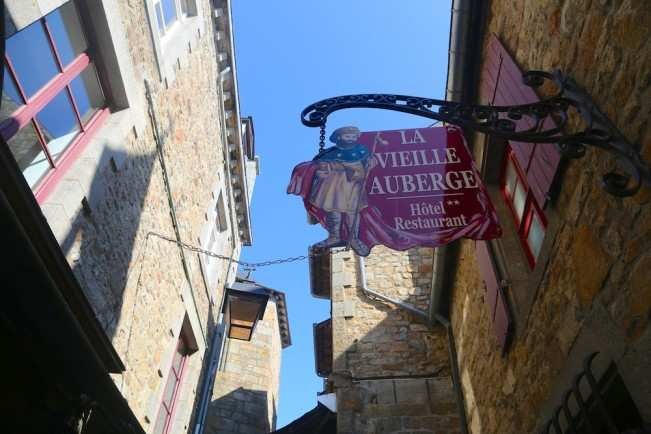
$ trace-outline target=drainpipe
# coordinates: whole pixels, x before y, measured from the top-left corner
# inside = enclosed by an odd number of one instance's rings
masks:
[[[224,288],[217,312],[219,320],[214,328],[209,357],[209,364],[206,374],[203,378],[200,386],[201,391],[195,425],[193,432],[195,434],[202,434],[204,430],[207,413],[214,386],[215,377],[221,361],[225,339],[224,340],[225,325],[223,321],[222,311],[225,300],[226,289]],[[233,215],[235,211],[232,203],[234,200],[234,195],[228,195],[228,206],[231,231],[231,251],[224,281],[224,285],[228,284],[232,265],[236,251],[236,237],[240,237],[239,236]],[[223,144],[222,148],[226,172],[226,184],[229,189],[232,189],[229,153],[227,136],[225,131],[226,125],[225,120],[221,123],[222,140]],[[218,85],[219,99],[219,107],[223,117],[225,110],[223,96],[223,81],[225,77],[230,71],[230,66],[220,73]]]
[[[468,44],[468,36],[471,25],[471,16],[472,0],[453,0],[451,9],[448,72],[446,82],[446,100],[460,102],[467,98],[464,85],[467,81],[467,60],[469,55]],[[430,299],[429,317],[430,323],[434,323],[434,315],[442,311],[444,274],[446,258],[449,249],[445,247],[434,248],[433,272]]]
[[[465,408],[465,402],[462,390],[458,362],[458,357],[453,333],[451,323],[446,318],[439,314],[435,314],[434,317],[446,330],[448,342],[448,349],[452,376],[453,386],[455,393],[457,403],[457,407],[460,419],[461,428],[462,434],[468,434],[468,423]]]
[[[455,392],[462,433],[468,434],[466,413],[465,412],[464,399],[461,391],[459,370],[457,362],[457,355],[455,343],[450,322],[445,318],[436,312],[433,317],[446,329],[448,341],[449,359],[451,367],[453,386]],[[364,293],[372,298],[377,298],[406,310],[426,320],[430,318],[428,312],[421,310],[410,304],[394,299],[369,288],[367,282],[365,267],[365,261],[363,257],[357,256],[361,283],[361,288]]]
[[[481,5],[473,0],[453,0],[451,9],[448,71],[446,83],[446,100],[450,101],[463,102],[469,100],[472,92],[467,92],[468,84],[474,80],[474,70],[471,58],[477,48],[473,44],[476,35],[471,36],[471,32],[479,32],[481,13]],[[468,424],[461,385],[456,345],[451,325],[449,319],[442,315],[445,284],[446,259],[451,253],[449,247],[438,247],[434,251],[432,281],[428,316],[429,324],[433,325],[437,322],[446,329],[453,383],[455,391],[462,432],[468,434]]]
[[[219,320],[214,329],[210,348],[209,363],[206,374],[202,379],[200,387],[200,396],[197,408],[198,410],[195,423],[194,434],[202,434],[208,409],[214,386],[215,377],[220,364],[224,343],[225,324],[223,322],[222,310],[225,299],[226,290],[224,288],[217,313]],[[228,279],[232,263],[234,259],[235,250],[232,250],[229,260],[225,280],[225,285]]]

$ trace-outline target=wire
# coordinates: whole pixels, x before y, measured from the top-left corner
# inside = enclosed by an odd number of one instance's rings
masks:
[[[323,256],[325,254],[329,253],[329,249],[322,249],[311,253],[307,255],[303,255],[276,259],[259,262],[249,262],[233,259],[232,261],[243,266],[247,269],[254,270],[255,268],[276,265],[304,260],[310,258]],[[155,236],[161,239],[174,243],[183,248],[191,251],[207,255],[216,258],[224,260],[231,260],[229,256],[222,255],[187,243],[162,234],[151,231],[147,233],[147,237],[151,236]]]

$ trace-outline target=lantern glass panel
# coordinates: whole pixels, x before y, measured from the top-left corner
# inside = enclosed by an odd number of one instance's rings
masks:
[[[259,300],[246,300],[241,298],[233,297],[230,303],[230,308],[231,322],[240,321],[246,322],[252,325],[257,319],[261,306]]]
[[[229,332],[229,337],[234,339],[247,340],[247,341],[251,339],[252,332],[252,328],[238,326],[236,325],[231,325]]]

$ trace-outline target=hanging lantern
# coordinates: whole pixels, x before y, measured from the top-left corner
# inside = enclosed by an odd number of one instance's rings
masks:
[[[224,310],[225,320],[228,325],[228,338],[250,341],[256,326],[257,322],[263,319],[264,314],[269,297],[266,293],[255,291],[245,291],[227,288]]]

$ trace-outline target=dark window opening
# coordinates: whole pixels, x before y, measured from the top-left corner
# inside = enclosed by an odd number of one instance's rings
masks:
[[[546,424],[540,434],[638,434],[647,433],[643,421],[634,401],[617,369],[615,364],[611,363],[599,381],[595,380],[591,368],[591,364],[597,354],[592,354],[587,359],[584,371],[577,376],[575,384],[564,394],[563,403],[557,407],[553,417]]]

